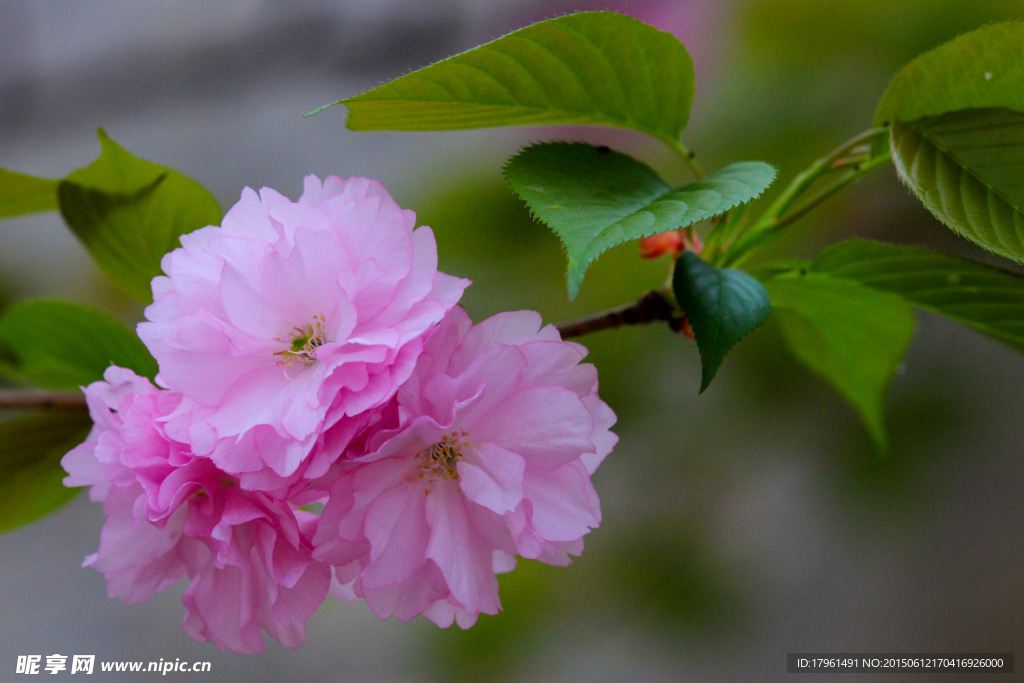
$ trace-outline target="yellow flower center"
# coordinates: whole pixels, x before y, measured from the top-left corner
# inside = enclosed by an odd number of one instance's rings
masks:
[[[326,331],[326,317],[321,313],[314,316],[313,322],[301,327],[297,326],[293,328],[291,337],[287,340],[277,337],[277,341],[288,344],[287,348],[273,353],[280,357],[279,364],[288,367],[297,362],[307,366],[316,362],[315,349],[328,341]]]
[[[457,481],[460,479],[456,465],[462,456],[462,449],[470,445],[466,439],[468,435],[463,429],[446,433],[440,441],[420,451],[419,455],[423,461],[420,467],[420,473],[417,478],[428,476],[431,481],[440,478]]]

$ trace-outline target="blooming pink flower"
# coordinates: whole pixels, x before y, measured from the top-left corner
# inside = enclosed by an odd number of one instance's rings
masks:
[[[597,396],[597,375],[592,365],[579,363],[586,353],[582,346],[562,341],[554,326],[541,327],[540,315],[532,312],[501,313],[473,327],[461,308],[455,308],[430,336],[414,370],[361,446],[365,452],[335,466],[342,472],[333,485],[316,534],[314,557],[335,564],[338,576],[380,616],[407,620],[421,613],[441,625],[472,625],[480,613],[496,613],[500,608],[495,574],[513,568],[516,555],[564,565],[582,550],[582,536],[600,522],[599,502],[589,478],[618,439],[609,430],[616,416]]]
[[[184,577],[190,582],[182,600],[188,610],[182,627],[192,638],[245,654],[264,650],[261,628],[288,647],[296,647],[305,639],[305,622],[326,597],[331,575],[330,567],[312,560],[310,539],[316,516],[263,493],[241,490],[238,481],[166,434],[161,418],[181,401],[180,394],[159,390],[127,369],[112,367],[105,372],[105,381],[93,383],[84,390],[95,425],[86,441],[63,457],[67,486],[91,486],[90,498],[103,502],[107,520],[103,528],[98,551],[84,561],[105,575],[110,597],[118,597],[127,604],[146,600]]]
[[[306,176],[303,195],[294,203],[270,189],[246,190],[218,227],[210,226],[181,237],[182,246],[163,257],[164,276],[153,279],[154,301],[137,331],[159,363],[158,382],[186,397],[168,418],[168,434],[191,445],[193,453],[211,456],[222,470],[239,475],[246,488],[274,489],[296,480],[300,475],[321,476],[333,457],[323,448],[316,463],[307,458],[324,428],[352,419],[386,402],[409,375],[422,348],[422,337],[456,304],[468,282],[437,272],[436,244],[429,228],[414,229],[416,215],[399,207],[379,183],[367,179]]]

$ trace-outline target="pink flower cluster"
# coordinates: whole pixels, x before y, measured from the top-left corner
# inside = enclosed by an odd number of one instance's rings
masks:
[[[264,650],[262,630],[290,648],[304,641],[306,621],[329,594],[365,600],[377,615],[407,620],[421,614],[441,625],[471,626],[481,614],[500,610],[496,574],[513,568],[517,556],[563,565],[582,550],[582,537],[600,522],[599,503],[589,477],[615,444],[614,414],[597,396],[597,373],[578,344],[565,342],[533,312],[502,313],[474,326],[457,303],[469,282],[438,272],[435,239],[374,180],[308,177],[297,203],[269,189],[245,192],[221,223],[181,237],[182,246],[165,256],[139,334],[159,363],[157,385],[113,365],[101,380],[84,389],[95,425],[87,440],[64,457],[68,486],[87,486],[107,515],[98,550],[84,561],[105,575],[110,596],[133,604],[186,578],[184,630],[193,638],[246,654]]]

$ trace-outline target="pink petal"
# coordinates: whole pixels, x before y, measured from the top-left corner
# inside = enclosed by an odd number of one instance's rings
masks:
[[[471,613],[487,612],[494,613],[499,607],[497,592],[497,583],[492,570],[492,550],[475,535],[468,521],[464,500],[454,486],[437,485],[433,487],[426,501],[426,514],[431,536],[425,553],[440,569],[454,597]]]
[[[555,467],[571,461],[593,449],[589,436],[593,430],[593,418],[575,393],[557,386],[523,388],[509,396],[473,425],[467,427],[473,442],[492,442],[523,456],[529,467]]]
[[[522,500],[525,465],[523,458],[517,454],[491,443],[484,443],[466,450],[458,464],[461,489],[468,500],[500,514],[514,510]]]

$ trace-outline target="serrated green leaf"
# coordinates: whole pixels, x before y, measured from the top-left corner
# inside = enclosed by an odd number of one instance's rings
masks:
[[[0,168],[0,218],[4,218],[31,213],[56,210],[57,206],[56,192],[58,181],[49,179],[36,177]]]
[[[1008,271],[959,257],[922,248],[854,239],[833,245],[820,252],[810,265],[810,270],[836,278],[854,281],[871,288],[899,296],[916,306],[955,320],[1020,351],[1024,351],[1024,275]]]
[[[1024,113],[1003,109],[958,111],[905,123],[894,122],[891,134],[892,157],[898,174],[931,213],[958,234],[995,253],[1019,262],[1024,261]]]
[[[1024,225],[1021,171],[1024,166],[1024,22],[1016,21],[987,26],[957,38],[913,60],[892,79],[876,111],[875,124],[892,124],[890,145],[897,172],[932,213],[955,232],[1002,256],[1018,261],[1024,260]]]
[[[682,310],[692,327],[701,358],[702,368],[701,393],[709,386],[726,355],[733,346],[767,319],[772,309],[768,292],[762,284],[750,275],[737,269],[713,267],[691,251],[687,251],[678,259],[673,276],[673,291]]]
[[[887,87],[875,113],[875,126],[900,121],[906,122],[964,109],[1003,108],[1024,112],[1024,22],[1016,21],[987,26],[963,35],[915,59],[898,72]]]
[[[628,128],[647,133],[674,147],[689,118],[694,86],[693,63],[684,46],[673,36],[624,15],[607,12],[581,12],[537,23],[399,78],[364,93],[335,103],[348,107],[347,127],[352,130],[451,130],[516,125],[590,124]]]
[[[797,358],[836,388],[857,410],[878,448],[885,451],[887,442],[884,420],[884,402],[888,387],[898,364],[904,356],[914,329],[914,319],[910,305],[897,296],[863,286],[855,282],[812,272],[804,275],[774,278],[766,284],[771,297],[773,312],[780,321],[789,347]]]
[[[157,370],[156,362],[133,331],[105,312],[82,304],[60,301],[35,300],[13,305],[0,318],[0,342],[15,360],[14,368],[20,377],[46,389],[73,389],[101,379],[105,369],[112,364],[131,369],[141,376],[153,378]]]
[[[775,178],[775,169],[763,162],[741,162],[732,164],[692,184],[673,190],[648,166],[624,154],[584,144],[559,142],[534,145],[523,150],[506,164],[504,176],[536,217],[548,225],[562,241],[568,257],[568,285],[570,298],[576,297],[588,266],[603,252],[627,241],[690,225],[720,214],[759,195]]]
[[[47,413],[30,415],[0,424],[0,500],[4,501],[0,509],[0,533],[26,524],[58,508],[76,495],[77,490],[63,486],[64,473],[60,464],[62,456],[85,439],[92,422],[86,413]]]
[[[102,270],[128,294],[144,303],[151,300],[150,280],[160,274],[160,260],[165,253],[179,246],[178,237],[207,225],[220,223],[221,213],[216,201],[199,183],[169,168],[136,158],[114,142],[100,129],[101,155],[92,165],[73,172],[59,184],[57,193],[60,210],[67,224],[83,243]]]

